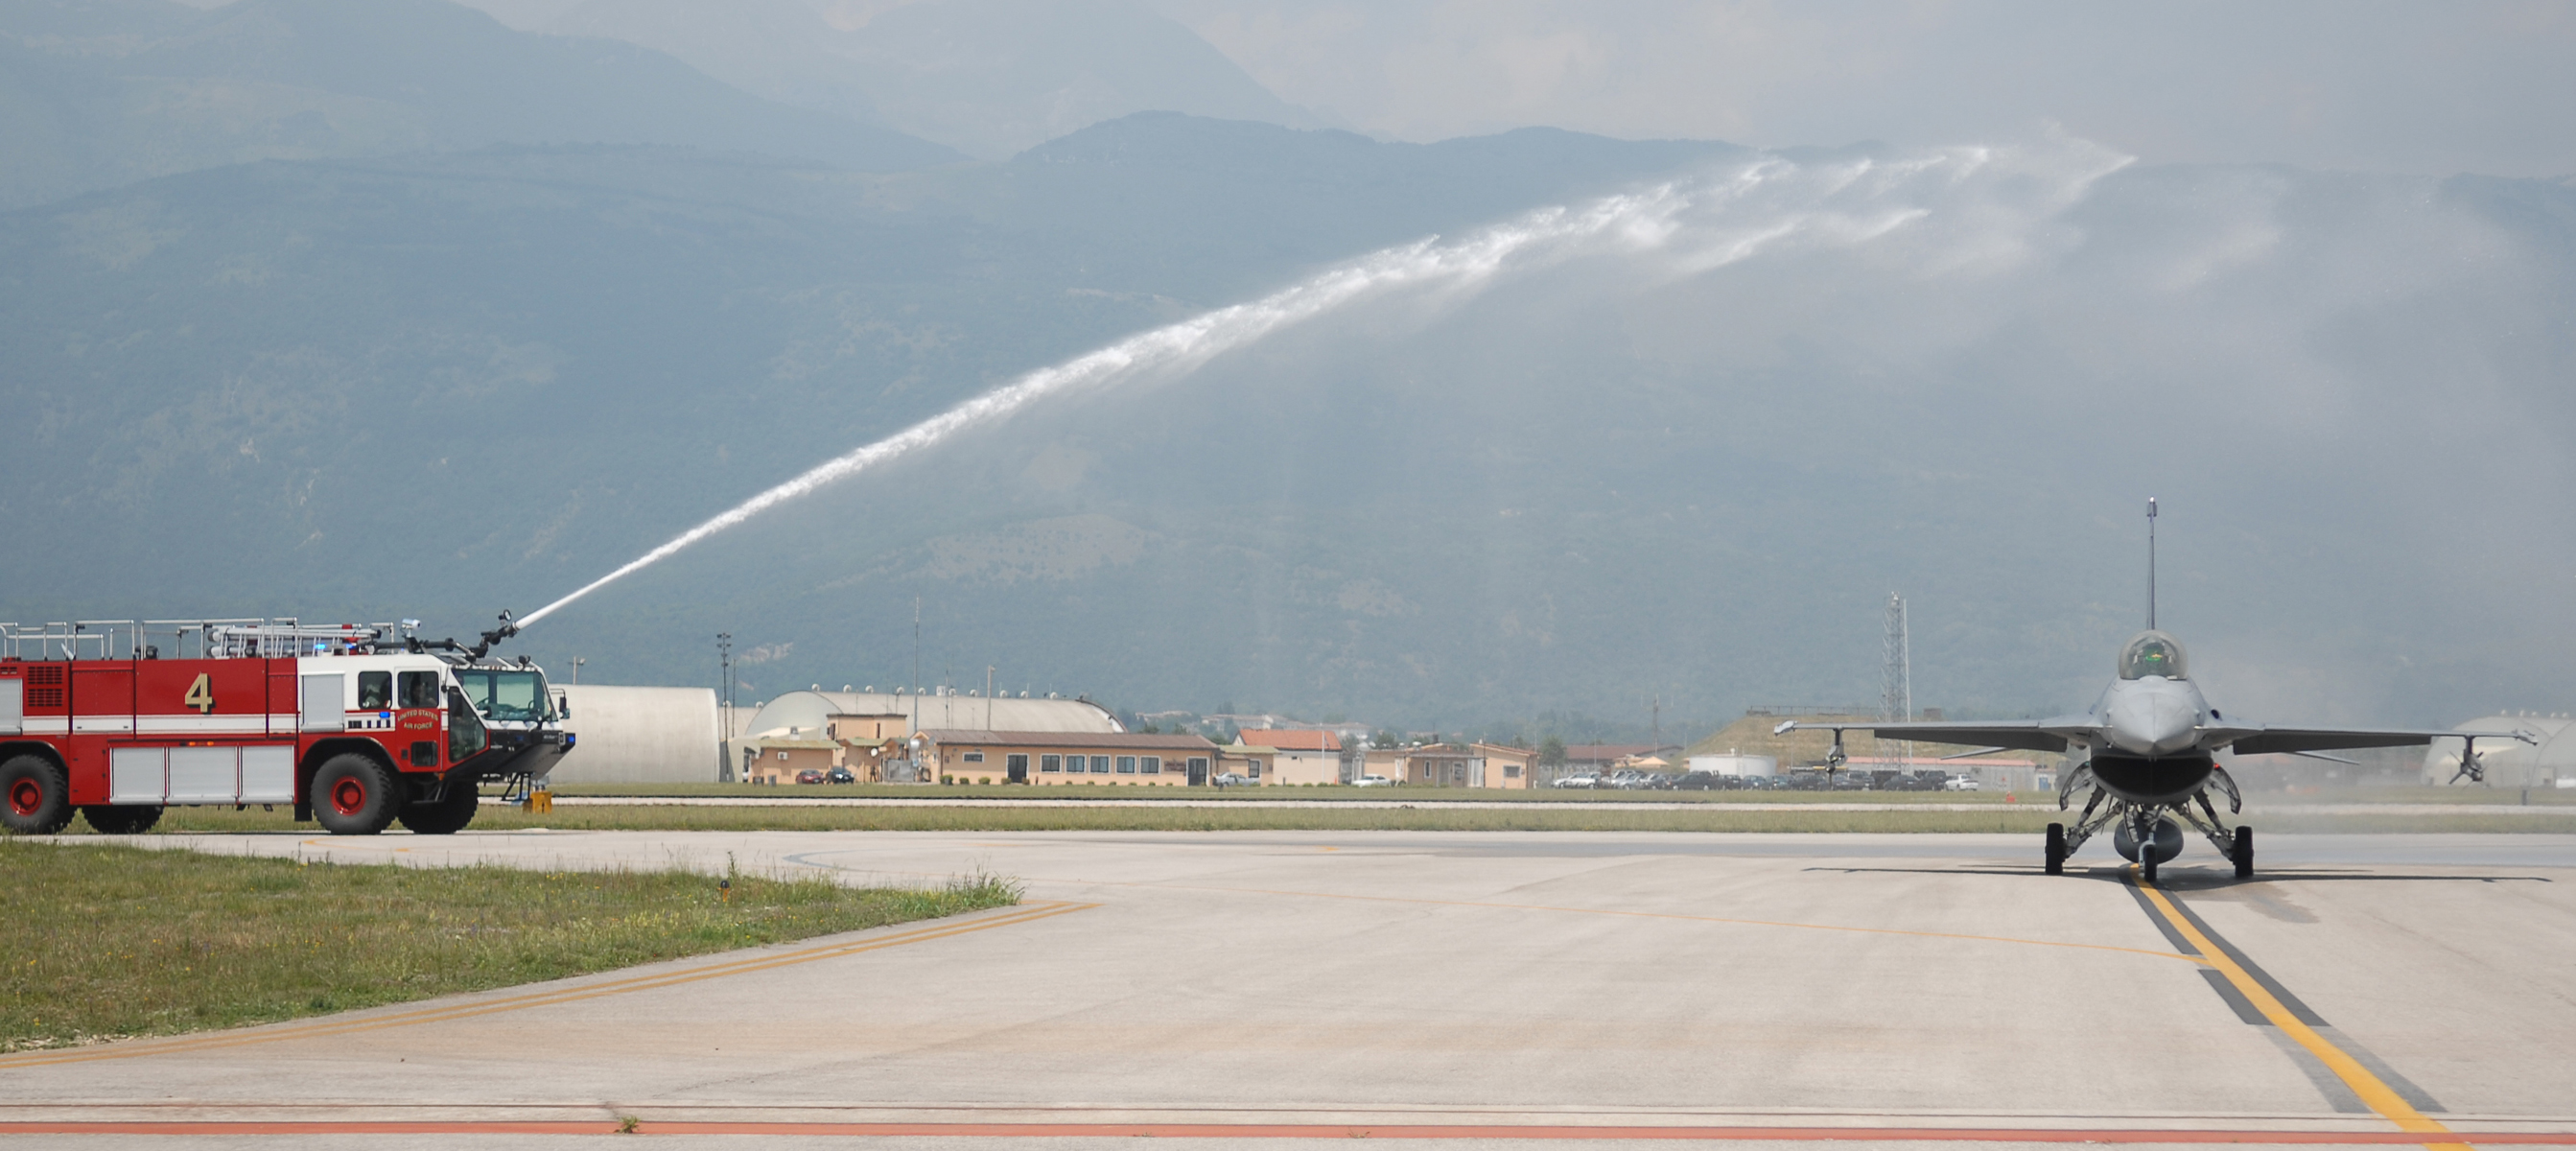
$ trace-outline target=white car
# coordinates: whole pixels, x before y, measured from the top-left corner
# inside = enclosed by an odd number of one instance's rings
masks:
[[[1368,775],[1362,775],[1353,780],[1351,785],[1359,787],[1392,786],[1392,781],[1385,776],[1372,774]]]
[[[1589,775],[1577,775],[1560,778],[1551,785],[1557,788],[1580,789],[1591,789],[1599,786],[1597,777]]]
[[[1216,775],[1212,780],[1213,785],[1220,787],[1257,785],[1258,781],[1239,773],[1228,772]]]
[[[1949,791],[1975,791],[1980,790],[1980,783],[1976,777],[1965,775],[1958,775],[1950,778],[1943,783],[1943,789]]]

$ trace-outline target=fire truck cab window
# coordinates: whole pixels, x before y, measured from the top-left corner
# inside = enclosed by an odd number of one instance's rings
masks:
[[[434,708],[440,706],[438,687],[438,673],[429,671],[405,671],[398,674],[398,706],[404,708]]]
[[[496,670],[467,668],[456,672],[458,680],[469,699],[483,715],[495,721],[512,722],[532,722],[551,719],[550,692],[540,673],[532,670]]]
[[[363,671],[358,674],[358,695],[357,706],[359,710],[385,710],[391,708],[392,692],[392,673],[384,671]]]

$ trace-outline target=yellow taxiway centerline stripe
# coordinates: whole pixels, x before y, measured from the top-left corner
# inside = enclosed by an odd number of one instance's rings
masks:
[[[2202,953],[2204,963],[2221,973],[2267,1020],[2315,1056],[2373,1110],[2406,1132],[2450,1134],[2450,1129],[2416,1110],[2399,1094],[2342,1049],[2301,1020],[2184,916],[2158,886],[2140,879],[2134,866],[2125,870],[2124,877],[2172,927]],[[2467,1142],[2427,1142],[2427,1148],[2468,1151]]]
[[[390,1015],[244,1033],[232,1033],[0,1057],[0,1070],[169,1054],[341,1035],[448,1021],[670,987],[688,983],[841,957],[1025,923],[1100,906],[1088,903],[1053,902],[1031,906],[975,922],[909,930],[894,935],[725,962],[681,971],[629,977],[576,988],[524,994],[504,999],[413,1010]]]

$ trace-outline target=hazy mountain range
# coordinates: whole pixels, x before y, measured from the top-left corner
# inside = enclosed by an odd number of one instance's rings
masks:
[[[1759,154],[1716,142],[1628,142],[1541,129],[1415,146],[1314,129],[1207,48],[1124,8],[954,3],[816,35],[797,6],[766,9],[728,46],[697,5],[579,5],[532,33],[431,0],[250,0],[204,12],[158,3],[1,3],[0,390],[15,446],[0,474],[0,518],[23,541],[0,560],[0,617],[418,616],[463,635],[501,607],[530,610],[772,483],[1039,367],[1427,239],[1456,260],[1194,365],[1026,411],[715,538],[545,621],[520,648],[604,682],[713,682],[712,634],[766,650],[752,689],[909,679],[917,598],[927,678],[1089,694],[1127,708],[1279,708],[1449,729],[1565,710],[1690,726],[1757,704],[1874,700],[1885,596],[1910,597],[1918,703],[2009,715],[2081,704],[2144,611],[2143,497],[2164,496],[2164,614],[2232,710],[2325,720],[2454,721],[2493,707],[2563,708],[2576,662],[2576,523],[2563,511],[2576,432],[2576,189],[2561,181],[2139,166],[2077,140]],[[1619,225],[1475,265],[1480,228],[1560,228],[1616,193]],[[1062,95],[1121,50],[1137,83],[1085,105]],[[1089,46],[1045,26],[1134,19]]]
[[[1332,125],[1274,95],[1188,28],[1132,0],[944,0],[893,7],[853,29],[837,28],[802,0],[584,0],[540,25],[545,31],[626,41],[669,53],[715,77],[783,103],[829,110],[924,137],[980,157],[999,159],[1094,123],[1141,111],[1162,110],[1307,128]]]

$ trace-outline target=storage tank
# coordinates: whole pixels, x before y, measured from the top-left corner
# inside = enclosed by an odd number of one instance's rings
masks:
[[[571,712],[563,727],[576,736],[575,747],[558,762],[548,778],[555,783],[619,783],[716,782],[720,763],[719,717],[714,690],[706,688],[647,687],[559,684]]]
[[[1723,754],[1694,755],[1687,758],[1688,771],[1726,775],[1767,777],[1777,775],[1777,758],[1770,756],[1748,755],[1731,752]]]

